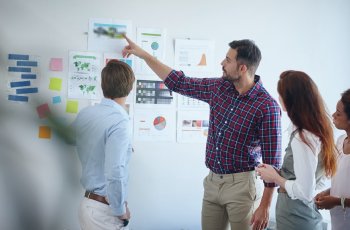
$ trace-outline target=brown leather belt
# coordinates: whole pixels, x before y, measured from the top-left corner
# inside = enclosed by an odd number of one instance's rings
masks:
[[[287,193],[287,192],[284,188],[280,187],[279,187],[277,191],[279,192],[277,193]]]
[[[106,200],[104,196],[102,196],[95,194],[91,192],[86,191],[85,193],[85,197],[90,199],[98,201],[107,205],[109,205],[109,204]]]

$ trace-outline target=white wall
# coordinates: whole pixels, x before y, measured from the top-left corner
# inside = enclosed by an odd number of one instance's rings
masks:
[[[35,105],[47,99],[50,93],[47,89],[48,77],[55,77],[47,70],[50,57],[64,57],[64,71],[56,77],[67,78],[68,50],[85,50],[87,45],[88,18],[111,18],[132,20],[134,37],[137,27],[158,27],[167,29],[167,37],[166,64],[173,65],[174,38],[210,39],[216,42],[217,75],[221,76],[221,68],[219,64],[228,50],[228,43],[233,40],[247,38],[253,39],[261,49],[263,58],[258,71],[266,88],[277,98],[276,84],[280,73],[288,69],[296,69],[305,71],[316,81],[330,111],[334,111],[340,93],[350,86],[347,69],[349,61],[350,45],[350,2],[346,0],[297,0],[293,1],[279,0],[247,0],[191,1],[186,0],[168,1],[163,0],[135,1],[104,0],[96,1],[73,0],[69,1],[37,0],[28,1],[20,0],[1,0],[0,11],[0,93],[1,153],[0,166],[7,166],[16,172],[19,167],[33,182],[34,192],[42,195],[38,201],[45,203],[43,213],[48,223],[57,212],[50,210],[61,195],[66,195],[64,201],[59,199],[61,214],[72,213],[70,219],[64,225],[74,229],[74,209],[64,209],[74,205],[67,201],[67,174],[67,163],[74,161],[69,153],[73,152],[72,148],[63,146],[61,140],[55,135],[50,142],[37,139],[37,125],[44,122],[36,118]],[[135,151],[131,163],[129,201],[132,214],[131,228],[145,230],[200,229],[201,200],[203,191],[202,180],[207,172],[204,162],[205,150],[204,144],[151,143],[138,142],[134,144]],[[6,100],[7,68],[7,53],[26,53],[40,55],[42,66],[40,84],[42,90],[37,101],[27,105],[10,103]],[[9,206],[1,206],[0,213],[10,216],[6,211]],[[288,122],[286,114],[283,115],[283,128],[287,128]],[[6,186],[0,186],[0,194],[6,193]],[[54,111],[58,114],[64,114],[64,108]],[[89,102],[81,100],[80,109]],[[75,119],[73,115],[64,115],[69,120]],[[283,139],[284,147],[288,139],[285,133]],[[61,96],[66,95],[66,85]],[[57,156],[65,156],[64,161]],[[270,214],[274,215],[273,205]]]

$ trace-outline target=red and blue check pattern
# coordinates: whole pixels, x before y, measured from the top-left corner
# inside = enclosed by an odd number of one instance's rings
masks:
[[[205,162],[207,167],[216,174],[228,174],[240,172],[251,171],[261,162],[272,165],[279,169],[281,165],[281,112],[279,105],[270,95],[262,85],[259,76],[255,76],[255,86],[243,95],[240,95],[232,83],[222,78],[191,78],[187,77],[180,71],[173,70],[165,80],[165,84],[171,91],[207,102],[210,107],[210,114],[208,138],[206,148],[206,158]],[[272,188],[275,184],[264,184]]]

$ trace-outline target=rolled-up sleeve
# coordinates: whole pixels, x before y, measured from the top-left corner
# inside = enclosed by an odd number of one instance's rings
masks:
[[[310,146],[303,142],[298,133],[294,138],[291,143],[291,147],[293,152],[294,171],[296,178],[295,180],[287,180],[285,184],[285,188],[289,196],[293,199],[297,199],[301,200],[305,202],[309,202],[313,200],[316,183],[315,174],[318,162],[318,157],[319,147],[318,141],[314,138],[308,132],[304,132],[304,135]]]
[[[192,78],[186,77],[182,71],[178,71],[172,70],[164,81],[165,84],[168,88],[170,90],[180,94],[186,96],[193,98],[209,103],[212,96],[212,92],[215,92],[215,89],[217,89],[217,85],[218,79],[214,78]]]
[[[273,103],[266,106],[263,112],[263,117],[261,127],[259,131],[259,136],[261,137],[262,159],[265,164],[269,164],[273,166],[277,169],[280,169],[281,165],[281,112],[280,108],[277,103]],[[277,187],[277,184],[273,183],[264,183],[265,187]]]

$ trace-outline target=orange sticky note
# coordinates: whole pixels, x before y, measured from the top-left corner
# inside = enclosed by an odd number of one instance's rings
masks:
[[[39,126],[39,138],[50,139],[51,139],[51,128],[47,126]]]

